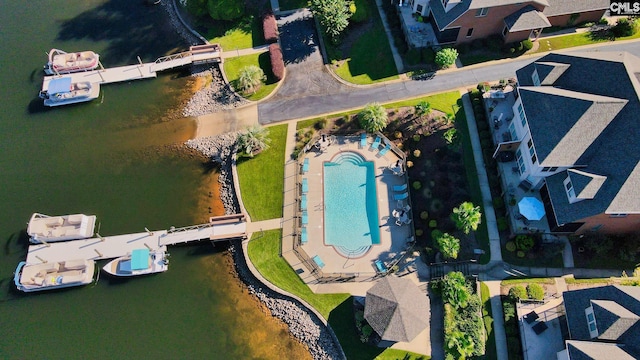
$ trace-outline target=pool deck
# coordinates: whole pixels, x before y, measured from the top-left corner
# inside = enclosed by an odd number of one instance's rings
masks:
[[[318,256],[325,264],[322,268],[322,272],[327,275],[334,273],[347,274],[352,274],[360,278],[364,276],[375,276],[376,272],[374,264],[374,260],[390,261],[407,248],[407,238],[412,235],[411,225],[396,225],[395,220],[391,214],[396,207],[398,202],[393,198],[392,186],[406,184],[406,176],[395,175],[387,168],[401,159],[391,150],[382,155],[370,146],[376,136],[369,135],[367,139],[367,147],[361,148],[360,144],[360,137],[337,137],[334,143],[322,150],[313,148],[303,156],[309,159],[309,166],[308,171],[299,175],[298,179],[307,179],[308,184],[307,201],[308,222],[306,226],[308,239],[307,243],[302,245],[302,249],[312,258]],[[356,258],[349,258],[338,253],[333,246],[324,245],[324,196],[323,175],[324,163],[331,160],[334,156],[345,151],[355,152],[374,163],[380,232],[380,244],[374,244],[366,254]]]

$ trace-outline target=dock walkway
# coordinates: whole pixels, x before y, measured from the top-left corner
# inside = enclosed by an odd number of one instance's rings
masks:
[[[30,264],[36,264],[44,262],[54,262],[79,259],[96,260],[115,258],[127,255],[134,249],[148,248],[152,250],[166,250],[166,246],[194,241],[206,240],[213,241],[224,241],[239,238],[246,238],[246,222],[244,214],[237,214],[209,218],[209,223],[174,229],[144,232],[111,236],[100,236],[93,238],[44,244],[37,244],[29,246],[26,262]]]

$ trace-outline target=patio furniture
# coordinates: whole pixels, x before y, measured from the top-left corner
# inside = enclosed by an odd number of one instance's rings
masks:
[[[306,178],[302,179],[302,186],[301,184],[302,189],[302,193],[307,193],[308,191],[308,180],[309,179]]]
[[[400,219],[397,219],[395,223],[397,226],[402,226],[403,224],[402,220],[401,222]]]
[[[398,194],[394,194],[394,200],[403,200],[407,198],[408,196],[408,192],[403,192],[405,193]]]
[[[366,133],[362,133],[360,139],[360,148],[364,149],[366,147],[367,143],[367,135]]]
[[[307,158],[305,158],[303,162],[302,169],[302,173],[304,174],[308,172],[309,168],[309,159]]]
[[[306,210],[307,208],[307,196],[308,195],[304,194],[301,196],[300,205],[301,210]]]
[[[302,225],[307,225],[308,223],[308,214],[306,210],[302,212]]]
[[[543,203],[535,197],[523,197],[518,203],[519,213],[523,216],[528,220],[532,220],[536,221],[542,219],[545,215],[545,211]]]
[[[388,270],[388,269],[382,260],[375,260],[374,263],[375,267],[378,272],[383,274],[387,272]]]
[[[377,151],[381,142],[381,139],[378,135],[375,140],[372,144],[370,150],[375,151]]]
[[[383,156],[390,150],[391,146],[390,144],[386,144],[386,146],[378,153],[382,156]]]
[[[318,267],[322,268],[326,265],[324,263],[318,255],[316,255],[312,258]]]
[[[534,311],[531,311],[531,312],[523,316],[523,317],[527,324],[531,324],[532,323],[539,318],[538,314]]]
[[[393,188],[394,191],[399,192],[405,191],[407,188],[407,183],[403,183],[405,184],[398,185],[394,185]]]
[[[545,322],[542,321],[537,323],[532,327],[532,329],[536,335],[539,335],[545,331],[548,327]]]
[[[306,227],[303,227],[301,231],[301,244],[306,244],[308,240],[307,229]]]

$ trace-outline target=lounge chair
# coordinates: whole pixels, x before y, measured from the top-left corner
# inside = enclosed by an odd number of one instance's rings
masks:
[[[394,200],[403,200],[407,198],[408,196],[408,192],[403,192],[405,193],[398,194],[394,194]]]
[[[308,223],[308,214],[306,210],[302,212],[302,225],[307,225]]]
[[[308,240],[307,230],[306,227],[303,227],[301,231],[301,244],[306,244]]]
[[[307,193],[308,191],[308,181],[305,177],[303,180],[302,178],[302,193]]]
[[[302,168],[302,172],[303,174],[308,172],[309,170],[309,159],[307,158],[305,158],[303,162]]]
[[[311,259],[318,265],[318,267],[322,268],[326,265],[324,263],[318,255],[316,255]]]
[[[379,273],[386,273],[388,270],[385,264],[380,260],[375,260],[374,262],[376,269]]]
[[[367,135],[366,133],[362,133],[360,139],[360,148],[364,149],[366,147],[367,143]]]
[[[307,195],[305,194],[304,193],[301,197],[300,203],[300,207],[303,211],[307,209]]]
[[[371,149],[373,151],[377,151],[381,142],[381,139],[378,135],[373,143],[372,142]]]
[[[390,144],[386,144],[386,146],[378,153],[382,156],[383,156],[390,150],[391,146]]]
[[[394,185],[393,188],[394,191],[399,192],[406,191],[407,187],[407,183],[405,183],[401,185]]]

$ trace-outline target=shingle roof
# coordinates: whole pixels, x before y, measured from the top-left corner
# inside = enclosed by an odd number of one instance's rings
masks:
[[[600,213],[640,213],[640,152],[640,142],[638,138],[640,131],[640,59],[626,52],[591,52],[593,53],[550,54],[516,71],[523,104],[536,150],[541,166],[568,165],[580,165],[583,172],[607,177],[593,200],[585,200],[569,204],[563,183],[568,173],[561,172],[545,179],[558,224],[574,222]],[[531,77],[534,69],[539,69],[539,77],[555,78],[551,84],[534,87]],[[609,99],[605,101],[597,100],[597,96]],[[550,67],[549,63],[566,65],[562,67],[556,65]],[[622,99],[627,102],[620,109]]]
[[[429,5],[435,21],[440,30],[446,29],[451,23],[470,9],[474,10],[482,8],[488,8],[523,3],[523,0],[462,0],[447,12],[445,11],[441,0],[430,0]],[[547,7],[549,4],[547,0],[531,0],[530,3],[536,3]]]
[[[592,174],[582,171],[574,169],[569,169],[568,173],[574,188],[574,190],[578,199],[593,199],[596,195],[598,191],[606,180],[606,177],[598,175]]]
[[[598,333],[598,339],[617,341],[621,337],[640,320],[639,316],[631,312],[619,304],[609,300],[591,300],[591,303],[596,321]]]
[[[542,85],[551,85],[571,66],[568,64],[557,63],[549,62],[543,62],[539,61],[534,63],[535,69],[537,70],[541,86]]]
[[[548,0],[549,6],[545,8],[543,12],[547,16],[553,16],[598,10],[607,10],[610,4],[610,0]]]
[[[375,284],[372,288],[368,290],[366,295],[364,317],[372,328],[380,335],[383,340],[394,341],[410,341],[428,326],[430,318],[430,309],[428,299],[410,279],[387,276]]]
[[[628,289],[633,286],[607,285],[609,286],[598,287],[564,292],[563,297],[569,331],[572,340],[591,340],[585,313],[585,309],[591,306],[591,300],[608,300],[616,303],[630,312],[636,315],[640,315],[640,294],[636,294],[638,289]],[[640,336],[640,323],[637,322],[632,326],[617,339],[617,342],[629,346],[638,347],[637,340]]]
[[[505,18],[504,20],[510,32],[514,32],[535,29],[550,27],[551,25],[546,16],[531,5],[527,5]]]
[[[617,344],[583,341],[567,340],[566,342],[569,359],[574,360],[608,360],[612,359],[621,360],[634,360],[636,358],[628,353]]]

